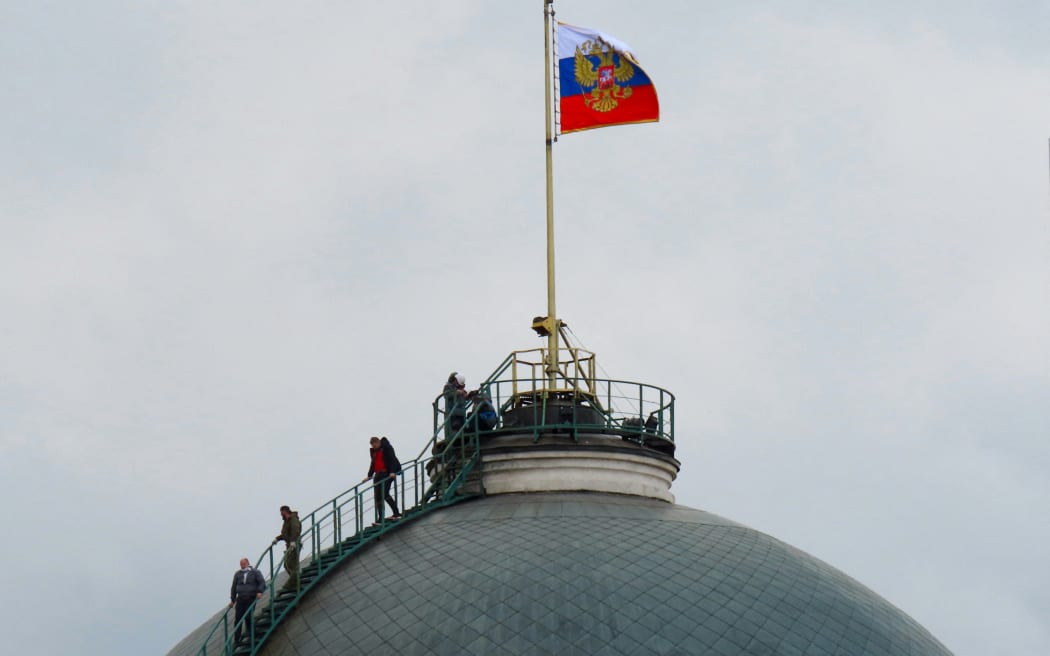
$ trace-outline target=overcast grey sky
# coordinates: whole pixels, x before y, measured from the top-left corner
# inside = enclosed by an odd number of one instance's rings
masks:
[[[0,612],[9,653],[162,654],[221,605],[239,556],[258,554],[279,528],[278,505],[309,511],[364,476],[368,435],[389,434],[403,455],[418,452],[429,434],[431,401],[453,368],[476,384],[513,349],[539,346],[529,320],[545,312],[541,2],[251,2],[7,0],[0,7],[0,484],[8,511]],[[662,123],[566,135],[555,148],[559,312],[612,377],[659,385],[675,392],[681,474],[673,489],[679,503],[724,515],[776,536],[844,570],[916,618],[959,656],[1050,654],[1050,521],[1044,507],[1050,494],[1050,242],[1048,5],[1043,2],[895,2],[865,3],[564,0],[558,18],[605,31],[631,44],[661,95]]]

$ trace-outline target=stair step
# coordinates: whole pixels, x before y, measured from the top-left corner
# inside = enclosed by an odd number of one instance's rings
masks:
[[[275,617],[278,616],[286,610],[287,605],[282,605],[282,606],[274,608],[274,613]],[[265,628],[269,628],[269,619],[266,622],[260,625]]]

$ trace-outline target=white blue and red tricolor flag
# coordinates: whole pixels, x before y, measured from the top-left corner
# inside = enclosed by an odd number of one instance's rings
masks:
[[[604,33],[588,28],[578,27],[558,22],[557,27],[557,45],[560,88],[559,106],[561,132],[565,133],[607,126],[659,121],[659,106],[655,87],[640,66],[627,44]]]

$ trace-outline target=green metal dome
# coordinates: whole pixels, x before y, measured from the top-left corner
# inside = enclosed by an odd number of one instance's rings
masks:
[[[709,513],[638,496],[585,493],[504,494],[465,502],[407,523],[326,577],[276,631],[260,652],[267,656],[345,654],[670,654],[851,656],[946,655],[951,653],[910,617],[844,573],[776,539]],[[185,647],[200,646],[188,637]]]
[[[303,517],[303,585],[278,593],[280,560],[270,547],[259,560],[275,580],[255,611],[256,620],[241,622],[247,634],[235,645],[231,615],[224,609],[169,652],[170,656],[258,654],[262,656],[527,654],[777,656],[951,656],[949,651],[906,614],[840,571],[772,537],[707,512],[675,505],[669,489],[681,466],[674,456],[674,397],[668,391],[641,384],[596,379],[586,358],[574,350],[570,362],[583,373],[561,372],[570,389],[529,387],[545,380],[518,354],[512,354],[481,387],[501,412],[500,425],[487,431],[468,420],[453,428],[447,402],[443,413],[435,403],[434,435],[415,460],[403,461],[398,483],[404,518],[386,521],[369,482],[356,485]]]

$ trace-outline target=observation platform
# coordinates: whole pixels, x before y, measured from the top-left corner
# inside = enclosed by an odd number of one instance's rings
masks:
[[[473,394],[463,428],[477,444],[478,465],[464,483],[463,490],[480,495],[531,492],[559,492],[588,491],[643,496],[674,503],[670,488],[681,466],[674,456],[674,396],[666,389],[630,381],[598,378],[595,374],[595,354],[578,348],[565,348],[556,376],[551,378],[546,348],[514,352]],[[440,397],[434,401],[434,435],[441,435],[454,411],[451,400]],[[477,416],[486,403],[496,410],[496,421],[487,425]],[[433,481],[448,475],[434,464],[430,471]],[[446,442],[438,440],[434,452],[441,453]]]

